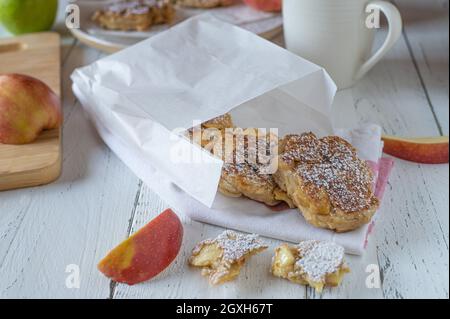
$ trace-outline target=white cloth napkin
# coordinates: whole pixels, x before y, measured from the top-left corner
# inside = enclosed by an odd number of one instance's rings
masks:
[[[293,242],[306,239],[333,240],[345,247],[348,253],[362,254],[369,226],[344,234],[318,229],[307,224],[296,209],[277,213],[259,203],[243,198],[228,198],[216,193],[223,163],[175,133],[174,129],[191,127],[193,118],[203,122],[231,110],[236,125],[245,127],[279,128],[279,135],[311,131],[321,136],[333,133],[330,111],[336,87],[323,69],[249,32],[208,15],[192,18],[157,36],[75,71],[72,76],[74,92],[91,118],[105,142],[130,169],[180,214],[185,214],[195,220]],[[336,132],[349,140],[359,150],[361,158],[378,164],[382,148],[380,127],[370,125],[356,130],[340,130]],[[173,150],[181,147],[205,159],[201,162],[177,162],[173,160]]]

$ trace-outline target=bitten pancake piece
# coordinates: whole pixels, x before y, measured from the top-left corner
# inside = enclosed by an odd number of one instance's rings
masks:
[[[241,234],[233,231],[227,230],[214,239],[208,239],[199,243],[193,250],[191,257],[189,259],[189,265],[202,268],[202,275],[209,277],[210,284],[214,285],[221,284],[228,281],[234,280],[239,274],[241,269],[248,258],[268,248],[259,240],[259,236],[255,234],[247,235]]]
[[[200,8],[210,8],[224,6],[228,6],[236,2],[234,1],[236,0],[178,0],[177,3],[183,6],[189,7]]]
[[[169,0],[135,0],[133,1],[122,1],[116,2],[100,10],[97,10],[92,17],[92,20],[105,29],[129,31],[143,31],[149,29],[152,25],[163,24],[169,24],[173,21],[175,14],[175,9]]]
[[[307,222],[317,227],[325,228],[341,232],[353,230],[369,222],[379,206],[379,202],[373,191],[373,174],[366,162],[358,158],[355,149],[342,138],[335,136],[330,136],[319,139],[312,133],[307,133],[300,135],[288,135],[280,143],[280,154],[278,160],[279,166],[274,178],[278,185],[285,191],[302,213]]]
[[[302,242],[298,245],[292,246],[284,244],[276,248],[272,263],[271,271],[274,276],[286,279],[302,285],[308,285],[314,288],[320,293],[325,286],[337,287],[341,282],[345,273],[350,271],[344,260],[344,248],[332,242],[321,242],[312,240]]]

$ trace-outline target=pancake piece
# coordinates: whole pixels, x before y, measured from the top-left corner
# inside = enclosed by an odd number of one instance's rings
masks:
[[[132,31],[143,31],[149,29],[152,25],[165,24],[169,24],[173,21],[175,14],[175,10],[170,1],[164,0],[136,0],[132,1],[124,1],[116,2],[100,10],[97,10],[92,17],[92,20],[105,29],[113,30]]]
[[[272,174],[276,171],[277,167],[278,145],[278,136],[272,133],[262,133],[256,129],[236,129],[233,131],[227,130],[223,149],[225,150],[222,158],[224,161],[221,178],[219,184],[219,191],[226,196],[233,197],[239,197],[244,196],[257,201],[262,202],[270,206],[274,206],[278,204],[283,200],[292,205],[289,197],[276,184]]]
[[[195,143],[201,146],[212,153],[217,154],[215,153],[222,154],[221,145],[225,135],[225,130],[229,128],[234,128],[233,120],[232,120],[231,114],[227,113],[222,115],[205,122],[200,125],[190,129],[187,132],[187,137]]]
[[[203,241],[196,245],[189,260],[189,264],[194,267],[202,268],[202,275],[207,276],[211,285],[217,285],[225,282],[234,280],[239,274],[246,261],[252,256],[266,249],[268,247],[259,240],[259,236],[255,234],[245,235],[229,230],[227,230],[214,239],[208,239]]]
[[[278,160],[278,170],[274,175],[274,179],[281,189],[285,191],[302,213],[307,222],[317,227],[329,229],[339,232],[344,232],[353,230],[369,222],[379,206],[379,202],[373,191],[373,174],[366,162],[358,158],[355,149],[342,138],[335,136],[330,136],[319,139],[312,133],[307,133],[300,135],[287,135],[280,143],[280,154]]]
[[[340,285],[344,275],[350,271],[344,260],[344,248],[332,242],[322,242],[311,240],[309,241],[304,241],[295,246],[284,244],[276,248],[272,263],[271,271],[274,276],[286,279],[292,282],[303,285],[308,285],[316,289],[320,294],[325,286],[335,287]]]

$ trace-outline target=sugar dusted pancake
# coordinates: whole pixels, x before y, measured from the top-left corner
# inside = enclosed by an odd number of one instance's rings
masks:
[[[355,149],[347,142],[341,138],[334,136],[330,136],[319,139],[313,133],[306,133],[301,135],[288,135],[280,143],[280,154],[278,160],[279,166],[274,178],[277,183],[287,194],[302,213],[307,222],[317,227],[325,228],[341,232],[353,230],[369,222],[380,204],[373,191],[373,174],[366,162],[358,158]]]
[[[272,174],[276,171],[278,151],[278,137],[272,133],[262,134],[255,129],[248,129],[226,134],[224,149],[224,164],[218,190],[223,194],[230,197],[239,197],[243,196],[266,204],[270,206],[278,205],[281,201],[285,201],[291,204],[288,196],[276,184]]]
[[[112,30],[135,31],[143,31],[149,29],[151,26],[161,24],[171,24],[175,15],[175,9],[169,0],[134,0],[132,1],[118,1],[111,4],[102,9],[95,12],[91,19],[103,28]]]
[[[297,245],[290,245],[284,244],[276,248],[272,263],[271,271],[274,276],[286,279],[295,283],[303,285],[308,285],[314,288],[320,293],[326,285],[333,287],[340,285],[342,281],[344,274],[350,271],[344,260],[344,248],[332,242],[322,242],[311,240],[309,241],[304,241]]]

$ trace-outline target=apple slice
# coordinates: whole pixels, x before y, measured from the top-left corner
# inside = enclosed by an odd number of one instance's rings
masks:
[[[160,273],[169,266],[178,254],[182,243],[183,233],[183,227],[177,215],[171,209],[167,209],[154,219],[111,251],[98,265],[98,269],[106,276],[117,282],[133,285],[151,279]]]
[[[387,154],[410,161],[419,163],[432,164],[449,163],[449,139],[447,136],[424,138],[402,138],[390,136],[383,136],[384,146],[383,151]]]
[[[256,10],[268,12],[280,12],[282,9],[282,0],[244,0],[244,3],[248,5]]]

